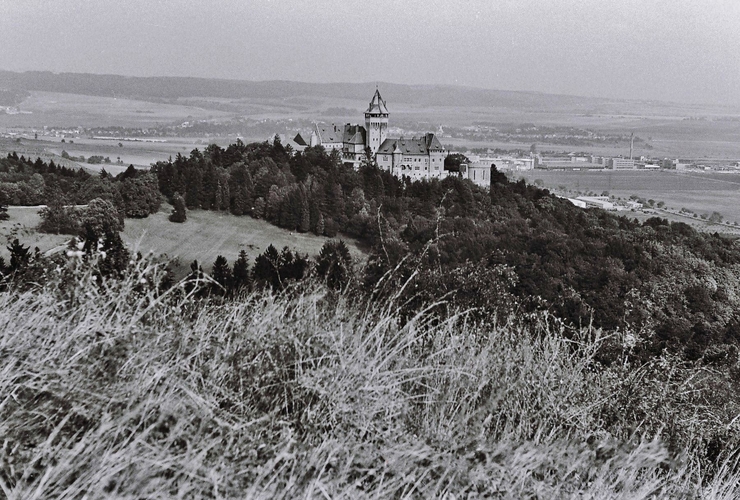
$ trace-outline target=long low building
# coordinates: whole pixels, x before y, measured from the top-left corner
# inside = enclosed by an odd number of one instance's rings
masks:
[[[605,196],[595,196],[591,197],[587,196],[580,196],[575,199],[585,203],[586,208],[598,208],[606,210],[618,210],[613,202],[609,201],[609,197]]]

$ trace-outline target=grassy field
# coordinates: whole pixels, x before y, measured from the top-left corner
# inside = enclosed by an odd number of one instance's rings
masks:
[[[740,222],[740,174],[723,174],[681,173],[673,171],[646,172],[642,171],[598,171],[594,172],[582,171],[573,172],[534,170],[515,174],[532,183],[537,179],[544,181],[546,187],[565,194],[572,194],[592,192],[598,194],[607,191],[614,196],[627,199],[632,195],[665,202],[667,206],[677,210],[685,208],[701,214],[710,214],[714,211],[720,212],[726,220]]]
[[[208,271],[217,255],[223,255],[232,264],[240,250],[245,250],[252,261],[271,244],[280,250],[285,246],[311,256],[317,255],[327,238],[280,229],[262,220],[257,220],[250,217],[238,217],[224,213],[200,210],[188,212],[188,220],[182,224],[170,223],[167,218],[171,211],[171,207],[165,205],[161,211],[144,219],[126,219],[123,238],[131,248],[136,248],[143,253],[152,251],[157,255],[163,254],[180,260],[180,270],[187,269],[192,260],[198,260]],[[357,259],[362,258],[364,254],[353,242],[345,238],[352,254]]]
[[[155,255],[165,255],[180,262],[174,269],[178,277],[188,272],[191,261],[196,260],[208,271],[218,255],[224,255],[232,265],[241,250],[245,250],[251,262],[271,244],[280,250],[285,246],[304,254],[315,257],[328,238],[286,231],[261,220],[208,211],[188,211],[188,221],[182,224],[170,223],[167,218],[172,208],[165,204],[161,211],[144,219],[126,219],[122,237],[129,248],[145,253],[152,251]],[[0,255],[7,260],[9,256],[6,246],[15,238],[31,248],[38,247],[43,253],[61,246],[70,240],[69,236],[38,233],[35,229],[40,221],[37,207],[9,207],[10,220],[0,223],[0,242],[5,243],[0,250]],[[344,238],[354,259],[364,259],[365,253],[350,239]]]
[[[217,118],[229,115],[221,111],[193,106],[160,103],[123,98],[91,96],[63,93],[31,91],[30,96],[19,105],[20,109],[31,114],[8,115],[0,114],[0,127],[37,126],[75,127],[97,126],[102,125],[143,127],[182,120]]]
[[[40,233],[35,230],[41,220],[38,214],[39,209],[36,207],[22,207],[12,206],[8,208],[9,220],[4,221],[0,221],[0,257],[3,257],[8,263],[9,253],[6,247],[16,238],[24,245],[28,246],[32,249],[38,247],[43,253],[66,244],[70,237],[65,235],[55,235]]]
[[[697,500],[735,500],[740,494],[740,475],[729,440],[718,457],[707,457],[710,440],[736,434],[734,385],[706,367],[693,367],[667,356],[639,368],[619,361],[602,367],[594,356],[604,339],[599,331],[583,331],[566,339],[551,316],[521,327],[512,320],[478,325],[463,314],[441,321],[425,315],[401,319],[395,303],[368,304],[351,294],[330,301],[320,286],[297,296],[252,293],[230,302],[192,300],[177,288],[158,294],[156,271],[143,260],[124,281],[99,280],[89,269],[70,263],[57,280],[18,295],[11,290],[0,291],[0,347],[4,363],[0,375],[0,490],[8,500],[185,498],[190,499],[323,499],[434,498]]]

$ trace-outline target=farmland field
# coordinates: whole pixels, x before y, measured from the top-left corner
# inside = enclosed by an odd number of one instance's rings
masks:
[[[206,110],[201,107],[151,102],[127,98],[92,96],[64,93],[31,91],[29,97],[18,106],[25,113],[13,115],[0,114],[0,127],[45,126],[63,127],[94,126],[104,124],[110,126],[136,126],[143,127],[176,121],[215,118],[227,116],[224,112],[212,109]]]
[[[740,174],[722,173],[687,173],[671,171],[648,172],[642,171],[556,171],[535,170],[516,174],[531,183],[540,178],[547,187],[562,194],[586,194],[590,192],[597,194],[608,191],[610,195],[626,199],[633,195],[646,199],[665,202],[666,206],[678,210],[685,208],[701,214],[710,214],[714,211],[720,212],[726,220],[740,222]]]
[[[178,277],[184,276],[193,260],[197,260],[208,272],[217,256],[222,254],[232,265],[241,250],[245,250],[249,257],[250,263],[271,244],[280,250],[285,246],[300,253],[315,257],[328,238],[286,231],[261,220],[215,212],[197,210],[188,212],[188,220],[183,224],[170,223],[167,218],[172,209],[169,205],[164,205],[161,211],[144,219],[126,219],[122,237],[129,248],[145,254],[151,251],[156,255],[165,255],[180,262],[174,269]],[[33,248],[38,246],[42,253],[63,245],[72,237],[64,235],[51,235],[38,233],[35,229],[40,220],[37,207],[9,207],[10,220],[0,223],[1,248],[0,255],[7,260],[9,256],[6,245],[16,237],[25,245]],[[352,240],[343,237],[356,261],[363,259],[365,254]]]

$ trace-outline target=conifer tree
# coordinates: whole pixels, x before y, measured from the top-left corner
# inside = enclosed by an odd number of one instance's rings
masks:
[[[214,200],[213,205],[211,208],[216,211],[221,210],[223,202],[223,190],[220,181],[218,181],[215,187],[214,192]]]
[[[245,198],[243,194],[243,189],[240,188],[236,191],[232,205],[232,209],[231,211],[233,215],[240,216],[244,214],[246,210],[246,202]]]
[[[8,204],[7,198],[2,190],[1,192],[0,190],[0,221],[8,220],[9,216],[7,212],[8,208],[7,206]]]
[[[17,238],[7,247],[10,254],[10,264],[9,269],[12,271],[16,271],[23,270],[28,264],[31,257],[30,247],[26,247],[21,244]]]
[[[352,259],[347,246],[343,240],[335,241],[330,240],[325,242],[321,249],[317,262],[317,273],[326,283],[328,287],[335,290],[339,290],[345,287],[349,282],[352,272]]]
[[[282,282],[279,274],[280,260],[280,255],[275,247],[271,243],[265,251],[256,258],[253,270],[253,276],[254,282],[266,286],[270,286],[276,290],[282,289]]]
[[[214,263],[212,270],[212,277],[220,286],[213,285],[212,292],[216,295],[223,295],[231,288],[233,276],[231,270],[225,257],[218,255]]]
[[[247,290],[249,287],[251,282],[249,270],[249,264],[247,255],[245,251],[241,250],[237,259],[234,264],[233,271],[233,276],[232,287],[234,291],[238,292],[242,290]]]
[[[300,216],[298,230],[303,233],[309,232],[310,228],[310,210],[307,196],[306,195],[305,191],[302,187],[299,192],[300,196]]]

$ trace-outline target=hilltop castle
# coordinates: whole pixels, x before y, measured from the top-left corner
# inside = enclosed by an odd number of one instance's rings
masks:
[[[365,126],[354,124],[336,125],[316,124],[310,138],[310,146],[321,145],[328,150],[338,149],[344,161],[358,168],[367,147],[374,156],[380,168],[389,171],[399,177],[406,176],[416,179],[445,177],[444,162],[447,152],[433,133],[428,133],[421,137],[414,137],[410,139],[387,137],[389,117],[388,109],[377,88],[365,113]]]

